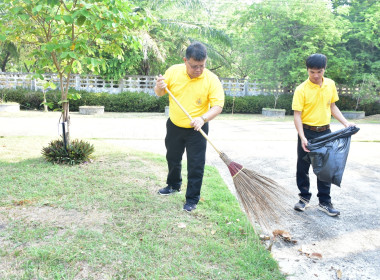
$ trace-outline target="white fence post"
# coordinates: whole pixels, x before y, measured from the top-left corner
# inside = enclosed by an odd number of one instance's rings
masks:
[[[80,84],[81,84],[80,81],[80,75],[76,74],[75,77],[75,88],[76,90],[80,90],[81,89]]]
[[[124,80],[125,79],[121,78],[119,80],[119,93],[123,92],[124,84]]]

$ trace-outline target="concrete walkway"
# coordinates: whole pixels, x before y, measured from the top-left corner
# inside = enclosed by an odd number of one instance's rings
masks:
[[[297,199],[298,190],[295,184],[296,144],[297,135],[293,123],[289,121],[259,121],[252,119],[227,118],[222,115],[210,123],[210,137],[216,147],[224,152],[232,159],[255,171],[274,179],[289,190],[294,196],[294,200],[287,203],[291,213],[284,218],[286,227],[281,229],[289,231],[293,239],[299,241],[294,245],[281,242],[276,242],[272,250],[273,255],[279,262],[283,272],[289,274],[288,279],[380,279],[380,233],[380,124],[359,124],[360,131],[352,137],[351,147],[341,187],[332,186],[332,196],[334,205],[342,212],[339,218],[331,218],[317,210],[316,185],[316,177],[310,173],[313,196],[311,201],[312,207],[302,214],[291,210]],[[76,113],[71,113],[71,136],[77,138],[101,138],[105,141],[119,145],[123,145],[136,149],[165,155],[164,141],[166,117],[162,114],[115,114],[107,113],[101,116],[83,116]],[[0,113],[0,136],[46,136],[57,137],[59,113],[21,112],[16,115],[12,114]],[[234,193],[234,186],[227,167],[209,144],[207,154],[207,163],[216,167],[232,192]],[[343,128],[339,123],[331,125],[333,131]],[[312,253],[320,254],[321,258],[313,258]]]

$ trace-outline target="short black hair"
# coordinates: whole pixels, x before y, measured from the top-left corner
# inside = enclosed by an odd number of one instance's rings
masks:
[[[192,58],[197,61],[202,61],[206,59],[207,57],[207,50],[205,46],[199,42],[193,42],[186,50],[186,58],[188,61],[191,57]]]
[[[325,55],[316,53],[309,56],[306,61],[306,65],[307,69],[326,69],[327,63],[327,58]]]

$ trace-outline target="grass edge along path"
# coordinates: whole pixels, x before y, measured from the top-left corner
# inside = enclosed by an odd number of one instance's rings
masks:
[[[201,201],[194,213],[186,213],[182,208],[185,198],[185,187],[180,194],[168,197],[157,196],[157,189],[163,186],[166,178],[166,162],[164,157],[155,154],[138,152],[104,143],[99,140],[89,140],[95,147],[95,158],[93,163],[76,166],[59,166],[44,162],[39,151],[51,140],[41,137],[5,137],[0,139],[0,279],[272,279],[286,279],[279,271],[277,263],[261,244],[244,214],[240,209],[236,198],[231,194],[215,168],[206,165]]]

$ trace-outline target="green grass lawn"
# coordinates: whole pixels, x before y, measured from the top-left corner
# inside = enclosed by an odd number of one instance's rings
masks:
[[[89,140],[95,147],[94,162],[77,166],[59,166],[43,162],[40,151],[51,139],[40,137],[2,137],[0,141],[0,279],[271,279],[286,279],[279,271],[277,263],[265,249],[241,210],[236,199],[230,192],[214,167],[206,166],[201,200],[193,214],[182,211],[185,189],[179,194],[168,197],[157,196],[158,188],[165,186],[166,172],[166,162],[164,157],[153,154],[137,152],[126,148],[113,146],[98,140]]]

